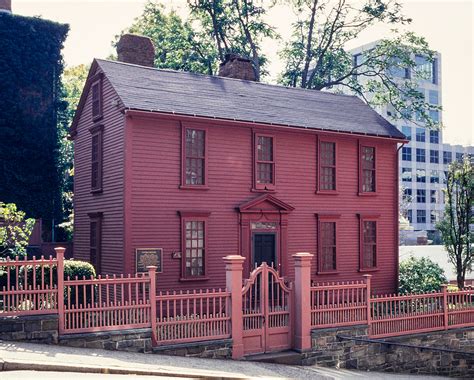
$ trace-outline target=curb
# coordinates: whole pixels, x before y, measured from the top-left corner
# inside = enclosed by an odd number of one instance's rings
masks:
[[[180,372],[164,369],[138,369],[118,367],[107,367],[91,365],[83,366],[64,364],[57,364],[38,362],[15,361],[0,359],[0,371],[18,371],[22,370],[33,371],[69,372],[84,373],[107,374],[134,375],[161,376],[209,380],[239,380],[250,379],[250,377],[242,376],[229,375],[206,373],[198,374],[200,373],[186,371]]]

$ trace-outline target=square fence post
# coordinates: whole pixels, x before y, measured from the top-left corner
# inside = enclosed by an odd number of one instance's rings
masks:
[[[56,253],[57,269],[57,298],[58,320],[58,331],[60,335],[64,330],[64,259],[65,247],[54,247]]]
[[[302,253],[297,253],[293,255],[295,268],[295,290],[294,294],[295,298],[294,302],[295,306],[295,317],[294,319],[295,323],[294,348],[299,351],[307,350],[311,348],[311,260],[314,255],[304,252]]]
[[[371,326],[372,322],[371,309],[371,279],[372,275],[368,274],[364,274],[363,277],[365,278],[366,290],[366,294],[367,314],[367,318],[368,334],[370,337],[371,333]]]
[[[223,258],[225,263],[226,279],[226,287],[228,292],[230,292],[230,298],[228,307],[231,318],[231,333],[232,343],[232,359],[238,359],[242,358],[244,354],[243,337],[243,321],[242,298],[242,276],[244,257],[237,255],[230,255]]]
[[[150,287],[149,294],[151,327],[152,333],[151,337],[153,346],[156,346],[158,341],[157,338],[157,327],[156,304],[156,272],[157,266],[147,266],[149,278],[150,278]]]
[[[443,284],[445,285],[441,285],[443,304],[443,314],[444,324],[444,328],[446,331],[449,327],[449,317],[448,312],[449,314],[448,299],[448,290],[447,292],[448,284]]]

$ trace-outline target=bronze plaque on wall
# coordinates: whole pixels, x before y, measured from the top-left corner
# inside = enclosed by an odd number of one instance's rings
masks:
[[[162,271],[162,256],[163,248],[136,248],[136,273],[143,272],[147,272],[147,266],[156,266],[157,268],[156,272],[161,273]]]

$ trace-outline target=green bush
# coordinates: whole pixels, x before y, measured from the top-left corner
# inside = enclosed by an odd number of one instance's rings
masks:
[[[17,286],[21,287],[30,286],[35,282],[37,287],[41,286],[43,272],[44,274],[44,284],[49,286],[50,282],[50,265],[41,266],[37,265],[33,270],[33,265],[29,265],[20,267],[19,274],[19,284],[16,284],[16,272],[15,268],[10,268],[10,287],[12,288]],[[84,278],[89,279],[96,277],[95,269],[90,263],[82,261],[72,260],[64,260],[64,279],[67,281],[68,277],[72,280],[76,278],[80,279]],[[69,296],[71,301],[71,305],[83,305],[84,301],[84,294],[86,297],[85,302],[90,303],[92,299],[92,292],[96,293],[96,289],[90,285],[86,286],[77,286],[77,299],[76,296],[76,286],[71,286],[69,291],[65,288],[64,302],[67,304]],[[7,286],[7,274],[6,267],[0,266],[0,289]],[[55,264],[52,269],[52,281],[53,285],[57,285],[57,267]]]
[[[424,257],[420,258],[416,258],[412,256],[400,263],[399,274],[399,291],[401,294],[412,293],[418,293],[439,291],[442,285],[448,283],[443,269],[437,264],[428,258]]]

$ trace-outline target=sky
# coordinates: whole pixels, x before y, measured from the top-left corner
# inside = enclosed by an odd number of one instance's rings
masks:
[[[444,141],[453,144],[474,145],[474,38],[473,34],[474,0],[399,0],[403,5],[404,14],[414,20],[408,29],[426,38],[431,48],[442,53],[442,91],[444,135]],[[93,58],[105,58],[114,52],[111,43],[115,36],[130,25],[142,12],[146,0],[12,0],[12,7],[15,14],[27,16],[38,16],[70,25],[70,32],[65,44],[64,57],[67,67],[83,63],[90,63]],[[290,35],[291,23],[294,19],[285,8],[278,6],[269,11],[268,21],[277,28],[283,40]],[[386,26],[379,26],[366,31],[350,44],[347,48],[353,48],[390,35],[390,28]],[[281,47],[277,42],[269,41],[264,44],[263,49],[270,58],[270,70],[275,76],[283,66],[278,58],[278,51]],[[173,8],[185,16],[186,11],[185,6],[186,0],[161,0],[169,9]]]

